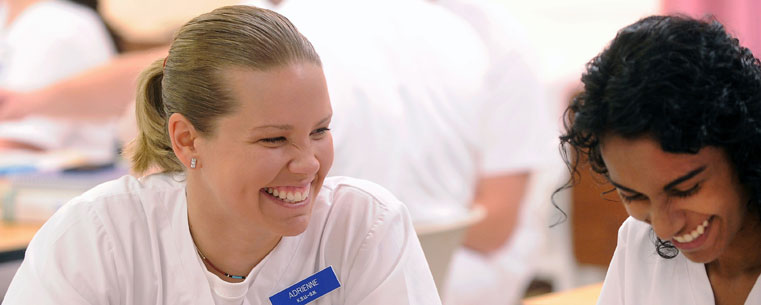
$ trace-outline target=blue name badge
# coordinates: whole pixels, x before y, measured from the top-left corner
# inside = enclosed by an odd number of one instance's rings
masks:
[[[332,291],[341,286],[331,265],[328,267],[289,287],[277,293],[269,298],[272,305],[297,305],[306,304]]]

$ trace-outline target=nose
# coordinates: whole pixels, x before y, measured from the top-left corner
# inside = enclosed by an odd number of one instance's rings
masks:
[[[288,168],[290,172],[297,174],[301,174],[307,176],[311,176],[316,174],[320,167],[320,163],[318,159],[310,145],[305,145],[307,146],[296,147],[296,153],[292,160],[288,164]]]
[[[658,238],[662,240],[670,240],[684,225],[685,220],[683,216],[673,205],[664,201],[658,203],[652,204],[649,218],[653,229]]]

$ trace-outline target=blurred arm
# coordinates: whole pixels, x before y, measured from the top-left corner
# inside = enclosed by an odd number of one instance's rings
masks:
[[[106,64],[86,71],[80,74],[39,90],[27,92],[0,91],[0,120],[16,119],[32,114],[38,114],[50,116],[89,119],[95,119],[100,117],[121,115],[128,104],[135,99],[136,91],[136,80],[140,72],[152,62],[167,55],[169,47],[160,47],[148,50],[132,52],[118,56]]]
[[[514,174],[510,174],[481,178],[477,187],[474,204],[482,205],[486,211],[486,217],[480,222],[472,226],[466,234],[464,245],[472,250],[487,254],[498,249],[507,242],[513,233],[519,218],[520,208],[529,180],[529,172],[520,172]]]

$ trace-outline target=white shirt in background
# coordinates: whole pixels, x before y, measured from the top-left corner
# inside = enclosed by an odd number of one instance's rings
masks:
[[[690,304],[697,305],[715,305],[714,297],[704,264],[692,262],[680,253],[675,258],[669,259],[662,258],[657,254],[654,242],[655,236],[650,225],[629,217],[619,229],[617,245],[604,282],[601,294],[597,304],[604,305],[608,304],[637,305],[641,304],[656,305]],[[749,305],[761,304],[761,281],[757,280],[744,304]]]
[[[27,91],[40,88],[106,62],[116,54],[114,45],[105,27],[95,12],[85,7],[63,0],[44,0],[29,6],[10,24],[6,24],[6,4],[0,4],[0,88],[17,91]],[[115,123],[107,123],[80,122],[53,119],[39,116],[31,116],[20,120],[0,123],[0,138],[22,142],[46,149],[72,148],[92,154],[94,158],[115,155]]]
[[[481,157],[483,141],[499,141],[499,139],[485,139],[479,128],[486,102],[480,95],[487,66],[487,50],[469,25],[443,8],[421,0],[360,1],[340,0],[311,1],[307,0],[286,0],[278,8],[278,12],[289,18],[312,43],[321,57],[334,112],[332,125],[336,158],[330,174],[358,177],[383,185],[407,205],[416,223],[433,221],[466,211],[472,198],[479,172],[478,161]]]
[[[333,267],[341,287],[319,298],[312,305],[375,305],[379,304],[416,305],[440,304],[434,283],[405,207],[386,190],[370,182],[342,177],[327,178],[314,203],[311,219],[306,231],[297,236],[283,237],[276,247],[253,269],[243,284],[227,283],[208,273],[196,250],[189,230],[185,188],[182,175],[157,174],[140,179],[127,176],[101,185],[67,203],[40,230],[29,245],[25,259],[10,286],[2,305],[31,304],[251,304],[270,304],[269,297],[329,266]]]
[[[337,157],[330,174],[359,177],[383,185],[408,206],[415,223],[437,222],[465,212],[472,205],[476,182],[482,177],[530,171],[557,154],[556,128],[540,84],[532,73],[521,39],[509,24],[504,24],[497,12],[486,12],[484,7],[464,1],[439,3],[419,0],[363,1],[331,0],[320,1],[287,0],[278,8],[314,45],[322,59],[334,112],[332,127]],[[463,248],[454,255],[445,301],[449,304],[481,304],[504,300],[506,304],[517,301],[533,275],[535,252],[545,240],[540,227],[546,223],[529,209],[522,209],[514,236],[497,254],[488,257]]]

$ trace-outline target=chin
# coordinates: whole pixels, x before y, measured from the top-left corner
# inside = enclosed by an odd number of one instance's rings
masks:
[[[302,234],[308,227],[310,215],[302,215],[304,216],[299,216],[295,219],[291,219],[288,223],[283,226],[280,231],[282,236],[296,236]]]
[[[690,252],[680,250],[681,254],[691,261],[695,263],[702,263],[704,264],[712,262],[718,259],[723,250],[713,247],[709,249],[704,249],[700,251]]]
[[[709,263],[715,260],[717,258],[713,255],[702,254],[694,253],[682,253],[686,258],[695,263],[703,263],[701,264]]]

